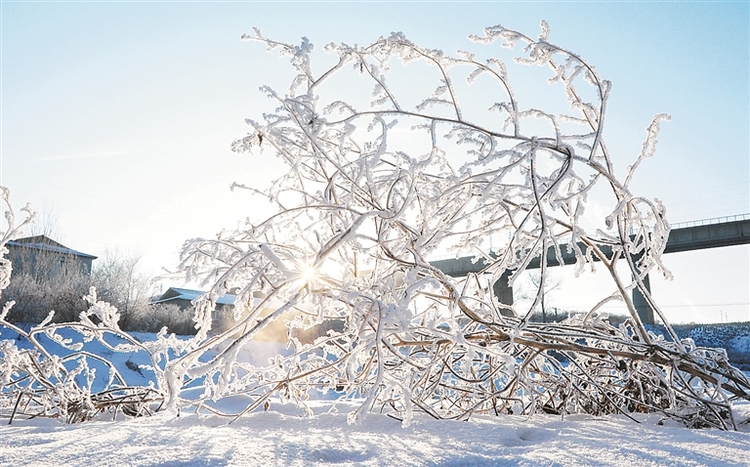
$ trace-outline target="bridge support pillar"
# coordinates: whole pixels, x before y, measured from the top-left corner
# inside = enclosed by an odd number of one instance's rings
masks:
[[[513,271],[506,270],[501,276],[493,285],[493,293],[500,303],[502,305],[506,305],[510,306],[514,304],[513,297],[513,289],[509,282],[509,278],[512,272]],[[509,316],[513,314],[508,309],[508,313],[502,313]]]
[[[655,324],[654,316],[654,312],[641,291],[637,286],[632,292],[632,300],[636,310],[641,320],[645,324]],[[643,278],[643,283],[649,294],[651,293],[649,276],[647,273]]]

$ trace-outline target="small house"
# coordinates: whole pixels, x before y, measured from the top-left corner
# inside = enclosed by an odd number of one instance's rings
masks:
[[[90,278],[92,267],[92,261],[98,257],[71,249],[43,235],[39,235],[17,239],[6,243],[8,251],[7,257],[12,263],[13,275],[27,274],[40,279],[49,279],[56,276],[78,273]]]
[[[151,300],[151,304],[173,304],[177,306],[182,310],[193,310],[193,301],[206,292],[202,291],[175,287],[171,287],[161,295]],[[217,309],[229,309],[235,302],[235,295],[227,294],[220,297],[217,301]]]

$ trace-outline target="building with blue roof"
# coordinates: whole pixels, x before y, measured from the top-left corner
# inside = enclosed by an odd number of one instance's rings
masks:
[[[174,287],[170,287],[166,292],[151,301],[152,304],[173,304],[184,310],[187,309],[192,309],[194,300],[205,293],[204,291]],[[217,302],[217,308],[231,307],[235,303],[236,296],[231,294],[226,294],[218,298]]]

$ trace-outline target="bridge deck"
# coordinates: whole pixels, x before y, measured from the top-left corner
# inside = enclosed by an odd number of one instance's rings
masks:
[[[664,253],[671,253],[745,244],[750,244],[750,219],[678,228],[673,229],[670,233]],[[469,273],[481,271],[487,264],[483,261],[472,262],[472,257],[461,257],[463,258],[433,261],[432,264],[447,274],[456,277],[464,276]],[[563,245],[561,249],[564,264],[573,264],[576,256],[567,252],[567,248]],[[551,249],[547,255],[547,266],[553,266],[559,265],[554,253]],[[541,261],[537,256],[526,269],[540,268]]]

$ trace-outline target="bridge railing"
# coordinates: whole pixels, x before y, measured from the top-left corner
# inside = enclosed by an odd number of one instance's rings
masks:
[[[745,213],[747,214],[742,214],[712,218],[678,223],[671,224],[672,229],[692,227],[717,224],[729,222],[741,221],[746,220],[750,220],[750,213]]]

